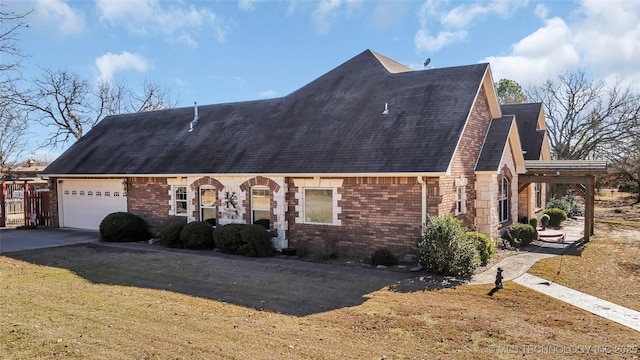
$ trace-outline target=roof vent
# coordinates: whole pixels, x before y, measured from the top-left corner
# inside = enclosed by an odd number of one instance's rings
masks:
[[[198,113],[197,102],[194,102],[194,117],[193,119],[190,123],[190,127],[188,131],[188,132],[192,132],[194,127],[197,123],[199,118],[198,115]]]
[[[388,107],[388,103],[385,103],[385,108],[383,112],[382,113],[383,115],[387,115],[389,112]]]

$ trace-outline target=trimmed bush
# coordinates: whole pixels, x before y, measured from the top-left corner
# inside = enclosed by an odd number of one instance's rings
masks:
[[[486,265],[488,261],[493,255],[495,252],[495,246],[493,242],[485,235],[481,233],[475,232],[467,232],[467,236],[474,242],[479,254],[481,263],[482,265]]]
[[[508,227],[502,236],[509,243],[511,247],[520,248],[528,245],[532,242],[537,239],[538,235],[537,230],[528,224],[521,224],[517,223],[519,224],[514,224]]]
[[[567,219],[567,216],[565,211],[561,209],[557,208],[547,208],[549,209],[545,209],[543,213],[548,215],[550,219],[549,220],[549,226],[556,227],[560,226],[561,222]]]
[[[536,218],[533,218],[529,220],[529,225],[530,225],[535,229],[537,229],[538,221]]]
[[[264,257],[273,255],[274,251],[271,234],[261,225],[249,224],[227,224],[216,229],[213,234],[215,246],[221,250],[228,253],[254,257]]]
[[[473,274],[480,264],[480,257],[473,241],[469,239],[464,228],[462,227],[461,222],[450,215],[430,217],[425,225],[423,226],[421,239],[417,243],[418,262],[428,271],[439,273],[446,275],[461,276],[468,276]]]
[[[182,246],[180,239],[180,233],[187,223],[181,222],[176,222],[166,225],[160,232],[160,245],[171,248],[181,248]]]
[[[374,266],[380,265],[389,266],[397,265],[397,261],[393,254],[387,249],[379,249],[374,251],[371,257],[371,264]]]
[[[574,195],[568,194],[559,199],[551,199],[547,204],[546,208],[557,208],[561,209],[565,211],[567,217],[584,216],[584,205]]]
[[[194,221],[184,225],[184,226],[180,233],[180,242],[183,248],[192,249],[214,249],[213,228],[208,222]]]
[[[126,212],[116,212],[108,215],[101,221],[99,228],[100,237],[102,241],[113,242],[130,242],[147,241],[152,237],[147,224],[140,216]]]

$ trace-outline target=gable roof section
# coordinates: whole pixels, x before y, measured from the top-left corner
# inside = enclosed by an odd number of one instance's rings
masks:
[[[542,103],[523,103],[519,104],[511,104],[501,105],[503,114],[514,114],[520,137],[521,145],[524,152],[524,160],[540,160],[543,152],[543,148],[546,131],[546,126],[543,113]]]
[[[516,124],[516,120],[514,115],[506,115],[501,118],[492,120],[476,166],[476,172],[495,172],[499,171],[500,164],[507,144],[511,145],[509,148],[512,153],[517,173],[524,173],[524,159],[522,155],[522,149],[520,145],[520,138]]]
[[[191,133],[187,131],[194,114],[192,107],[121,115],[107,117],[71,147],[43,172],[49,175],[161,175],[198,174],[280,174],[284,175],[442,173],[446,171],[480,85],[489,65],[484,64],[417,71],[413,71],[375,53],[367,50],[283,98],[233,103],[199,106],[199,120]],[[386,103],[389,114],[382,114]]]

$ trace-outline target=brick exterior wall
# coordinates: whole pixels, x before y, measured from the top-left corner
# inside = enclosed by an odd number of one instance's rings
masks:
[[[466,191],[466,213],[456,216],[462,221],[464,226],[470,229],[476,229],[476,211],[475,207],[476,197],[476,190],[474,185],[476,181],[475,172],[475,166],[484,142],[485,137],[492,118],[484,89],[482,87],[480,93],[472,108],[470,116],[459,143],[451,164],[451,175],[442,177],[440,183],[440,192],[442,195],[442,201],[439,207],[438,214],[455,214],[456,208],[456,188],[455,179],[461,177],[466,178],[467,182]]]
[[[174,221],[186,221],[186,217],[182,216],[169,216],[171,195],[169,195],[170,187],[167,183],[167,178],[159,178],[145,177],[143,178],[130,178],[127,196],[127,203],[128,211],[132,213],[140,216],[147,221],[150,226],[152,231],[157,231],[169,222]]]
[[[59,227],[60,225],[59,219],[58,202],[58,178],[49,178],[49,206],[51,226],[54,227]]]
[[[413,260],[412,249],[420,235],[422,190],[415,177],[373,178],[352,177],[343,179],[343,185],[337,191],[342,197],[338,204],[342,209],[338,216],[342,226],[296,223],[296,218],[301,216],[296,210],[296,205],[300,205],[294,194],[300,190],[293,184],[292,178],[287,180],[288,192],[287,191],[288,211],[286,216],[289,224],[288,237],[290,245],[295,247],[298,241],[308,241],[314,256],[328,256],[337,251],[338,256],[368,258],[375,249],[386,248],[402,260]]]

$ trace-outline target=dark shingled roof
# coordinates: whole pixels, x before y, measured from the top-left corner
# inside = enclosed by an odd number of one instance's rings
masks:
[[[506,115],[501,118],[492,120],[480,155],[476,167],[475,171],[497,171],[500,165],[500,163],[505,147],[508,142],[509,133],[514,120],[514,115]]]
[[[519,104],[511,104],[501,105],[502,114],[511,114],[515,115],[517,125],[524,157],[525,160],[540,160],[542,145],[545,133],[545,130],[537,130],[537,126],[539,115],[542,110],[542,103],[523,103]]]
[[[265,100],[199,106],[199,120],[192,133],[187,131],[195,113],[193,107],[111,116],[104,119],[49,166],[43,174],[95,175],[196,174],[317,174],[362,173],[441,172],[446,171],[488,66],[484,64],[418,71],[414,71],[374,52],[367,50],[285,97]],[[389,110],[387,115],[382,114],[386,102]]]

